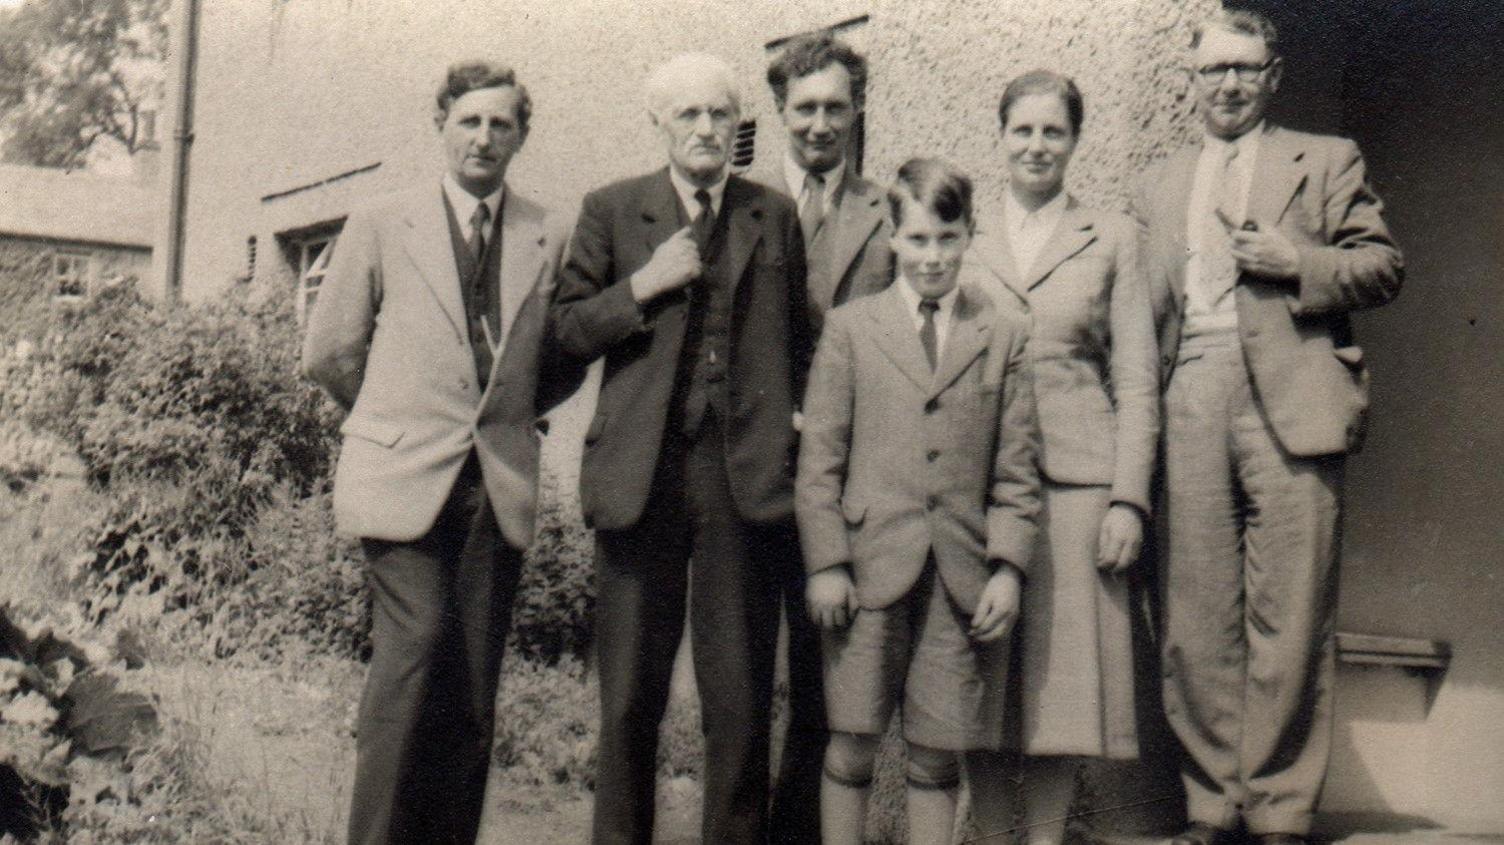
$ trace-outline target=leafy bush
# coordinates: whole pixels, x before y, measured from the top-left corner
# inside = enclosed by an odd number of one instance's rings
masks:
[[[89,655],[83,647],[57,636],[48,628],[30,631],[13,622],[7,608],[0,605],[0,833],[26,839],[53,825],[74,801],[95,801],[128,773],[127,759],[157,730],[156,710],[143,695],[120,690],[118,675],[94,665],[107,655],[100,649]]]
[[[280,486],[258,513],[245,538],[245,578],[233,589],[227,591],[216,609],[209,629],[215,653],[225,655],[242,651],[262,657],[298,658],[312,653],[345,657],[366,657],[369,653],[370,614],[369,593],[358,543],[336,537],[329,493],[300,497],[287,485]]]
[[[496,718],[494,756],[503,778],[514,784],[530,785],[569,784],[585,788],[594,787],[595,759],[599,728],[598,679],[578,660],[566,656],[552,665],[509,655],[502,671]],[[692,696],[672,700],[661,726],[657,761],[659,778],[701,775],[703,760],[703,740],[698,699]]]
[[[258,299],[239,289],[216,305],[161,310],[142,300],[129,285],[105,290],[72,312],[54,314],[53,329],[26,358],[6,356],[0,376],[6,386],[3,409],[33,428],[59,439],[81,455],[92,483],[109,492],[110,506],[100,514],[92,556],[79,559],[74,573],[92,584],[87,609],[96,622],[134,602],[149,612],[186,611],[198,622],[212,622],[221,599],[247,581],[273,553],[255,554],[248,538],[273,500],[285,503],[320,493],[327,484],[338,412],[297,375],[298,327],[284,296]],[[262,529],[258,539],[271,546],[270,531]]]
[[[0,481],[26,483],[53,452],[77,452],[94,487],[107,494],[106,503],[92,519],[89,553],[69,556],[71,576],[85,584],[85,615],[95,623],[117,614],[155,619],[164,615],[193,622],[214,654],[299,657],[312,652],[361,657],[368,651],[369,611],[363,564],[354,544],[335,538],[328,494],[340,412],[296,372],[300,333],[286,297],[258,298],[241,288],[214,305],[161,309],[143,300],[127,285],[105,290],[73,311],[58,311],[28,355],[0,355],[0,419],[15,420],[0,430]],[[512,651],[547,663],[585,654],[594,600],[591,537],[572,502],[560,496],[554,478],[544,477],[538,538],[528,553],[513,617]]]
[[[537,785],[561,783],[593,785],[599,716],[598,685],[593,675],[587,675],[581,662],[568,658],[551,665],[509,657],[504,664],[496,717],[494,757],[508,779],[515,783]]]
[[[67,453],[66,447],[54,437],[38,434],[23,424],[8,418],[0,419],[0,484],[18,492],[36,481]]]
[[[562,499],[555,476],[545,472],[540,484],[540,504],[536,538],[527,553],[514,607],[511,649],[530,658],[550,663],[566,656],[583,658],[591,641],[593,613],[596,599],[593,563],[593,534],[585,528],[577,507]]]

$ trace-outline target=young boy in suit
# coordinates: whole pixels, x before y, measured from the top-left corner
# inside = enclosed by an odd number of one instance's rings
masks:
[[[889,289],[830,311],[809,377],[796,484],[796,512],[808,574],[808,610],[823,629],[826,701],[832,737],[826,751],[821,796],[822,837],[826,845],[860,844],[875,753],[895,706],[901,703],[908,756],[906,794],[911,842],[950,843],[954,822],[961,752],[1001,747],[1009,632],[1018,613],[1020,584],[1033,545],[1038,504],[1037,429],[1025,347],[1028,323],[1015,307],[996,308],[979,290],[957,287],[958,272],[973,230],[971,181],[952,166],[935,159],[912,159],[901,168],[888,198],[898,279]]]

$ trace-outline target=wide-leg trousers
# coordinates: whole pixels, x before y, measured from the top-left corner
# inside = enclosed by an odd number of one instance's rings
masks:
[[[820,629],[809,615],[806,602],[806,579],[802,558],[792,553],[780,566],[783,610],[788,632],[786,659],[788,678],[788,726],[781,748],[770,813],[770,842],[776,845],[820,845],[819,797],[824,753],[829,737],[826,719]]]
[[[357,762],[348,832],[352,845],[383,843],[473,843],[479,826],[493,738],[494,707],[501,662],[523,555],[501,537],[477,462],[472,454],[428,534],[412,542],[363,541],[372,600],[372,657],[358,715]]]
[[[793,520],[768,526],[739,519],[727,472],[721,423],[709,412],[694,438],[669,431],[642,520],[628,530],[597,531],[598,597],[596,630],[602,711],[592,840],[598,845],[649,844],[653,831],[656,760],[659,728],[669,698],[672,667],[682,634],[687,603],[691,644],[705,736],[703,843],[762,845],[767,841],[770,709],[779,614],[779,570],[798,549]]]
[[[1343,456],[1297,457],[1282,450],[1250,382],[1238,339],[1230,334],[1224,343],[1198,344],[1182,350],[1166,394],[1166,473],[1169,540],[1162,583],[1165,592],[1164,699],[1167,718],[1184,749],[1182,771],[1191,820],[1231,829],[1241,816],[1251,833],[1307,833],[1325,775],[1331,741],[1335,664],[1335,627]]]

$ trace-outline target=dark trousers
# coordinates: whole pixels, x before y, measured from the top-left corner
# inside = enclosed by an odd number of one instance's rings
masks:
[[[819,796],[824,751],[829,737],[826,721],[820,631],[808,613],[805,597],[806,580],[801,555],[791,554],[780,567],[780,588],[788,632],[787,652],[789,723],[782,747],[772,801],[769,841],[775,845],[820,845]]]
[[[686,439],[670,426],[643,519],[631,529],[597,532],[598,603],[596,628],[602,709],[593,833],[594,843],[650,843],[653,829],[656,761],[659,727],[668,701],[673,662],[683,631],[686,603],[705,742],[703,841],[707,843],[761,845],[766,841],[770,711],[778,617],[778,568],[798,550],[792,522],[772,526],[742,522],[731,496],[719,420],[709,412],[694,438]]]
[[[494,706],[501,662],[522,556],[502,539],[473,455],[428,534],[412,542],[363,541],[373,602],[372,657],[358,718],[357,761],[349,828],[349,843],[474,843],[481,815],[493,735]]]

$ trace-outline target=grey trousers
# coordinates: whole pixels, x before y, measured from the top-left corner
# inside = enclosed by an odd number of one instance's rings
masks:
[[[1227,343],[1183,350],[1165,395],[1168,550],[1164,558],[1164,699],[1167,718],[1183,748],[1182,772],[1190,820],[1233,829],[1241,817],[1251,833],[1308,833],[1329,758],[1335,664],[1335,618],[1344,456],[1298,457],[1286,453],[1277,441],[1252,388],[1236,336]]]

